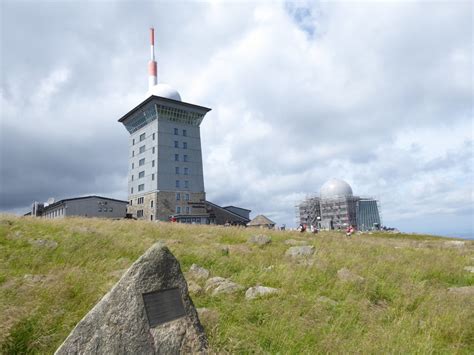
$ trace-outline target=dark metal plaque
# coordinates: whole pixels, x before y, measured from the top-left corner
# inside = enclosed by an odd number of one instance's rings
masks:
[[[185,311],[180,292],[178,288],[156,291],[148,293],[142,295],[150,327],[154,327],[185,316]]]

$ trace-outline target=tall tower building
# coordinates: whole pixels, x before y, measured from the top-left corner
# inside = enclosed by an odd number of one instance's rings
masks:
[[[210,109],[205,107],[183,102],[178,92],[167,84],[158,84],[157,71],[154,49],[154,32],[153,27],[150,31],[151,58],[148,64],[149,76],[149,86],[146,99],[118,120],[122,123],[130,134],[129,141],[128,212],[138,219],[157,220],[167,220],[172,216],[190,217],[195,223],[209,223],[209,216],[204,205],[205,197],[200,132],[200,125],[206,114]]]

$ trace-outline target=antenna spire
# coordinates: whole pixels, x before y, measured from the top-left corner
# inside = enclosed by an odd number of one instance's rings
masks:
[[[157,62],[155,61],[154,44],[154,27],[150,28],[150,34],[151,56],[150,60],[148,64],[149,80],[149,89],[150,89],[157,84]]]

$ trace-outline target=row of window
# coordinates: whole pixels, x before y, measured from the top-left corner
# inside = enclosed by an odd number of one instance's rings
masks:
[[[146,138],[146,133],[142,133],[139,137],[139,141],[141,142],[145,140]],[[187,137],[187,131],[188,130],[184,129],[182,131],[182,136]],[[178,128],[174,128],[174,135],[179,135],[179,130]],[[152,133],[152,140],[155,140],[155,133]],[[135,139],[132,140],[132,145],[135,145]]]
[[[139,162],[138,166],[144,166],[146,161],[145,158],[143,158],[139,160]],[[189,160],[188,155],[183,155],[182,160],[184,162],[189,162]],[[175,158],[174,161],[180,161],[180,159],[179,154],[175,154]],[[155,160],[152,160],[152,167],[156,166],[155,165]],[[132,164],[131,168],[134,169],[135,167],[135,165],[133,161]]]
[[[145,171],[140,171],[138,177],[139,179],[144,178],[145,175]],[[155,175],[153,172],[151,175],[151,180],[155,181]],[[131,177],[131,181],[134,181],[134,176],[132,173]]]
[[[113,212],[113,208],[111,207],[107,208],[107,207],[100,208],[99,206],[98,211],[99,212]]]
[[[188,155],[183,155],[182,161],[184,162],[188,162]],[[180,161],[179,154],[175,154],[175,161]]]
[[[174,135],[179,135],[179,132],[178,128],[174,128]],[[185,129],[182,130],[182,135],[186,137],[187,135],[187,130]]]
[[[145,152],[146,146],[144,145],[139,148],[139,154],[141,154]],[[156,147],[152,147],[152,154],[155,154],[156,150]],[[135,150],[132,150],[132,157],[136,156],[135,155]]]
[[[144,204],[144,197],[139,197],[137,200],[137,204],[139,205]],[[152,199],[150,202],[150,207],[153,208],[154,206],[154,202]],[[133,200],[130,200],[130,206],[134,205],[133,204]]]
[[[180,188],[181,186],[181,182],[180,180],[176,180],[175,182],[175,186],[176,188]],[[182,187],[186,188],[189,188],[189,181],[187,180],[184,181],[184,186]]]
[[[178,192],[177,194],[176,192],[176,199],[177,201],[181,200],[181,198],[182,196],[185,201],[189,201],[190,199],[190,194],[188,193],[184,193],[182,194]]]
[[[174,144],[174,148],[179,148],[179,141],[176,141],[175,139]],[[187,142],[182,142],[182,147],[183,149],[187,149],[188,145],[187,147]]]
[[[139,137],[139,141],[141,142],[145,140],[146,138],[146,133],[142,133]],[[155,140],[155,133],[153,133],[152,136],[152,140]],[[132,145],[135,145],[135,139],[132,140]]]
[[[61,208],[56,210],[46,213],[43,217],[46,218],[53,218],[64,215],[64,208]]]
[[[186,208],[181,208],[181,206],[176,206],[176,213],[180,214],[182,210],[184,214],[184,210],[186,214],[190,214],[191,212],[191,208],[188,206],[184,207]]]
[[[138,184],[138,190],[139,192],[144,191],[144,184],[140,184],[139,186]],[[134,188],[132,186],[131,188],[131,194],[135,193],[134,192]]]
[[[143,158],[139,160],[139,166],[144,166],[145,164],[145,158]],[[155,160],[152,160],[152,167],[156,166],[155,165]],[[132,161],[132,165],[131,168],[134,169],[135,167],[134,163]]]
[[[181,188],[181,180],[176,180],[175,183],[175,187],[177,188]],[[139,184],[138,187],[138,192],[144,191],[144,188],[145,184]],[[184,182],[183,187],[187,189],[188,187],[189,189],[189,182],[188,180],[184,180]],[[134,192],[134,188],[132,186],[131,188],[131,194],[135,193]],[[152,180],[154,180],[154,174],[152,174]],[[133,174],[132,176],[132,181],[133,179]]]
[[[189,168],[185,167],[183,169],[183,175],[188,175],[189,173]],[[175,174],[178,175],[179,175],[181,170],[180,171],[180,167],[175,167]]]

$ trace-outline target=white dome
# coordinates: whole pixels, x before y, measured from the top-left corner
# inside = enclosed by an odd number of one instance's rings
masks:
[[[320,194],[321,199],[328,199],[332,198],[341,197],[352,196],[353,194],[351,186],[346,182],[342,180],[333,178],[329,180],[321,187]]]
[[[148,91],[147,96],[153,95],[162,97],[178,101],[181,101],[181,97],[177,90],[176,90],[169,85],[165,84],[158,84],[154,86],[149,90]]]

